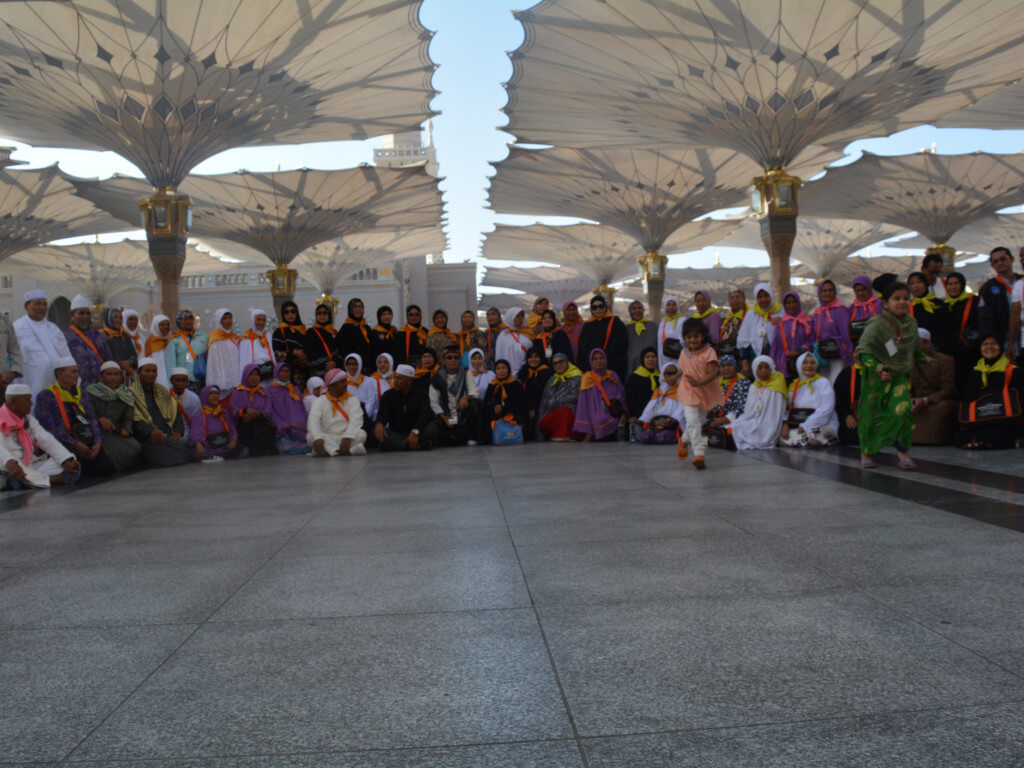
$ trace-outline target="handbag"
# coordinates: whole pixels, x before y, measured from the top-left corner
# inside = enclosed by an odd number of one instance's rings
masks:
[[[625,409],[619,399],[613,398],[608,405],[607,409],[610,415],[615,418],[620,418],[626,414]]]
[[[735,444],[727,428],[717,427],[710,427],[706,429],[707,442],[710,447],[728,450],[736,450]]]
[[[817,342],[816,347],[817,354],[824,358],[840,358],[840,349],[838,340],[825,338]]]
[[[523,431],[521,426],[500,418],[494,424],[492,431],[492,444],[496,446],[517,445],[523,443]]]
[[[271,360],[260,365],[258,371],[259,369],[260,379],[268,379],[273,376],[274,368],[274,364]]]
[[[856,342],[862,336],[870,318],[866,318],[864,319],[854,320],[850,322],[849,329],[849,334],[852,341]]]
[[[196,357],[194,361],[192,370],[194,378],[201,383],[205,384],[207,373],[207,353],[205,352]]]
[[[816,410],[812,408],[792,408],[787,417],[786,422],[790,427],[802,425],[814,412]]]
[[[309,367],[311,376],[323,377],[326,372],[327,363],[330,358],[325,356],[309,362]]]
[[[730,342],[721,342],[718,347],[718,353],[720,357],[726,355],[737,356],[738,352],[738,348],[735,342],[728,341]]]
[[[678,339],[674,338],[666,338],[663,345],[663,355],[667,358],[674,360],[678,359],[683,350],[682,342]]]
[[[95,441],[95,434],[89,422],[80,414],[76,414],[74,423],[72,423],[71,432],[74,437],[81,442],[91,447]]]
[[[1010,386],[1013,368],[1008,367],[1004,375],[1004,384],[1001,393],[987,393],[973,401],[960,401],[958,411],[958,420],[961,425],[976,423],[1020,418],[1022,411],[1019,392]]]
[[[973,328],[966,328],[960,332],[959,339],[964,346],[970,348],[976,348],[980,346],[981,339],[981,335],[979,331]]]
[[[230,442],[230,434],[226,431],[220,431],[206,436],[206,443],[209,448],[215,450],[226,449]]]

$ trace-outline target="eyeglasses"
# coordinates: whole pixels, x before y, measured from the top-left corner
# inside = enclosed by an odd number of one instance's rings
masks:
[[[450,360],[455,360],[459,359],[459,355],[444,355],[445,359]]]

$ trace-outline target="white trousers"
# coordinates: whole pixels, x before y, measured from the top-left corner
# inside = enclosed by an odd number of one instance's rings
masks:
[[[688,443],[694,458],[704,456],[707,446],[707,438],[702,434],[702,429],[707,413],[698,407],[684,404],[683,406],[686,422],[682,437],[683,441]]]
[[[342,436],[327,434],[323,437],[325,445],[325,449],[329,456],[333,456],[340,448]],[[365,430],[359,430],[356,435],[352,439],[352,448],[356,445],[365,444],[367,437]]]

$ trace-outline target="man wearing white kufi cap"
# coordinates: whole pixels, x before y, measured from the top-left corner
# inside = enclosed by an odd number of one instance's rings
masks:
[[[107,340],[103,333],[97,329],[93,328],[90,302],[80,294],[74,297],[71,304],[71,326],[64,332],[71,354],[76,360],[82,385],[87,386],[100,380],[100,369],[103,363],[114,359]]]
[[[183,367],[172,368],[169,374],[170,387],[168,389],[170,395],[177,403],[184,422],[185,430],[183,434],[185,442],[189,442],[192,420],[201,408],[201,402],[198,394],[188,388],[189,382],[189,371]]]
[[[25,315],[14,322],[14,327],[23,357],[23,382],[28,385],[33,396],[55,383],[54,369],[56,361],[61,357],[71,355],[65,336],[57,326],[46,319],[48,305],[45,291],[37,289],[26,293],[24,299]]]
[[[73,484],[81,472],[81,467],[70,452],[52,435],[45,430],[30,414],[32,407],[32,395],[28,385],[17,383],[8,386],[5,395],[5,402],[0,409],[0,472],[4,479],[4,485],[14,488],[37,487],[48,487],[52,484]],[[43,455],[36,457],[37,448]]]

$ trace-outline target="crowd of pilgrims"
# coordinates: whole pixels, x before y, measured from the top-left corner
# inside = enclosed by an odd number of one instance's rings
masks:
[[[627,322],[611,313],[603,296],[592,297],[586,322],[574,301],[562,305],[560,315],[539,298],[531,311],[489,309],[483,329],[468,309],[453,330],[444,311],[437,309],[426,327],[419,306],[408,306],[404,325],[395,327],[392,309],[381,306],[372,325],[359,298],[352,299],[338,328],[327,304],[316,305],[313,324],[304,325],[297,304],[286,301],[273,331],[265,311],[251,311],[245,333],[236,333],[237,320],[227,308],[215,312],[210,333],[198,329],[192,312],[155,316],[146,334],[134,310],[109,309],[96,329],[87,300],[75,297],[71,327],[63,332],[46,319],[47,299],[41,290],[25,294],[25,316],[0,328],[8,365],[0,380],[6,391],[0,414],[0,463],[11,487],[72,483],[83,473],[107,474],[141,465],[157,467],[276,454],[347,455],[490,443],[497,427],[511,427],[523,440],[592,441],[616,440],[677,446],[678,455],[703,470],[707,446],[741,449],[859,445],[864,467],[883,446],[896,446],[900,467],[911,468],[910,444],[955,444],[967,448],[1011,448],[1022,435],[1021,400],[1024,377],[1012,361],[1019,331],[1020,284],[1007,249],[995,249],[990,260],[997,274],[975,295],[960,272],[941,277],[933,258],[901,283],[895,275],[853,279],[854,302],[843,304],[832,279],[817,285],[818,305],[808,313],[795,291],[776,298],[767,282],[756,285],[749,299],[741,289],[728,293],[728,306],[716,309],[706,291],[696,291],[689,312],[676,296],[665,297],[660,324],[647,320],[642,302],[631,303]]]

